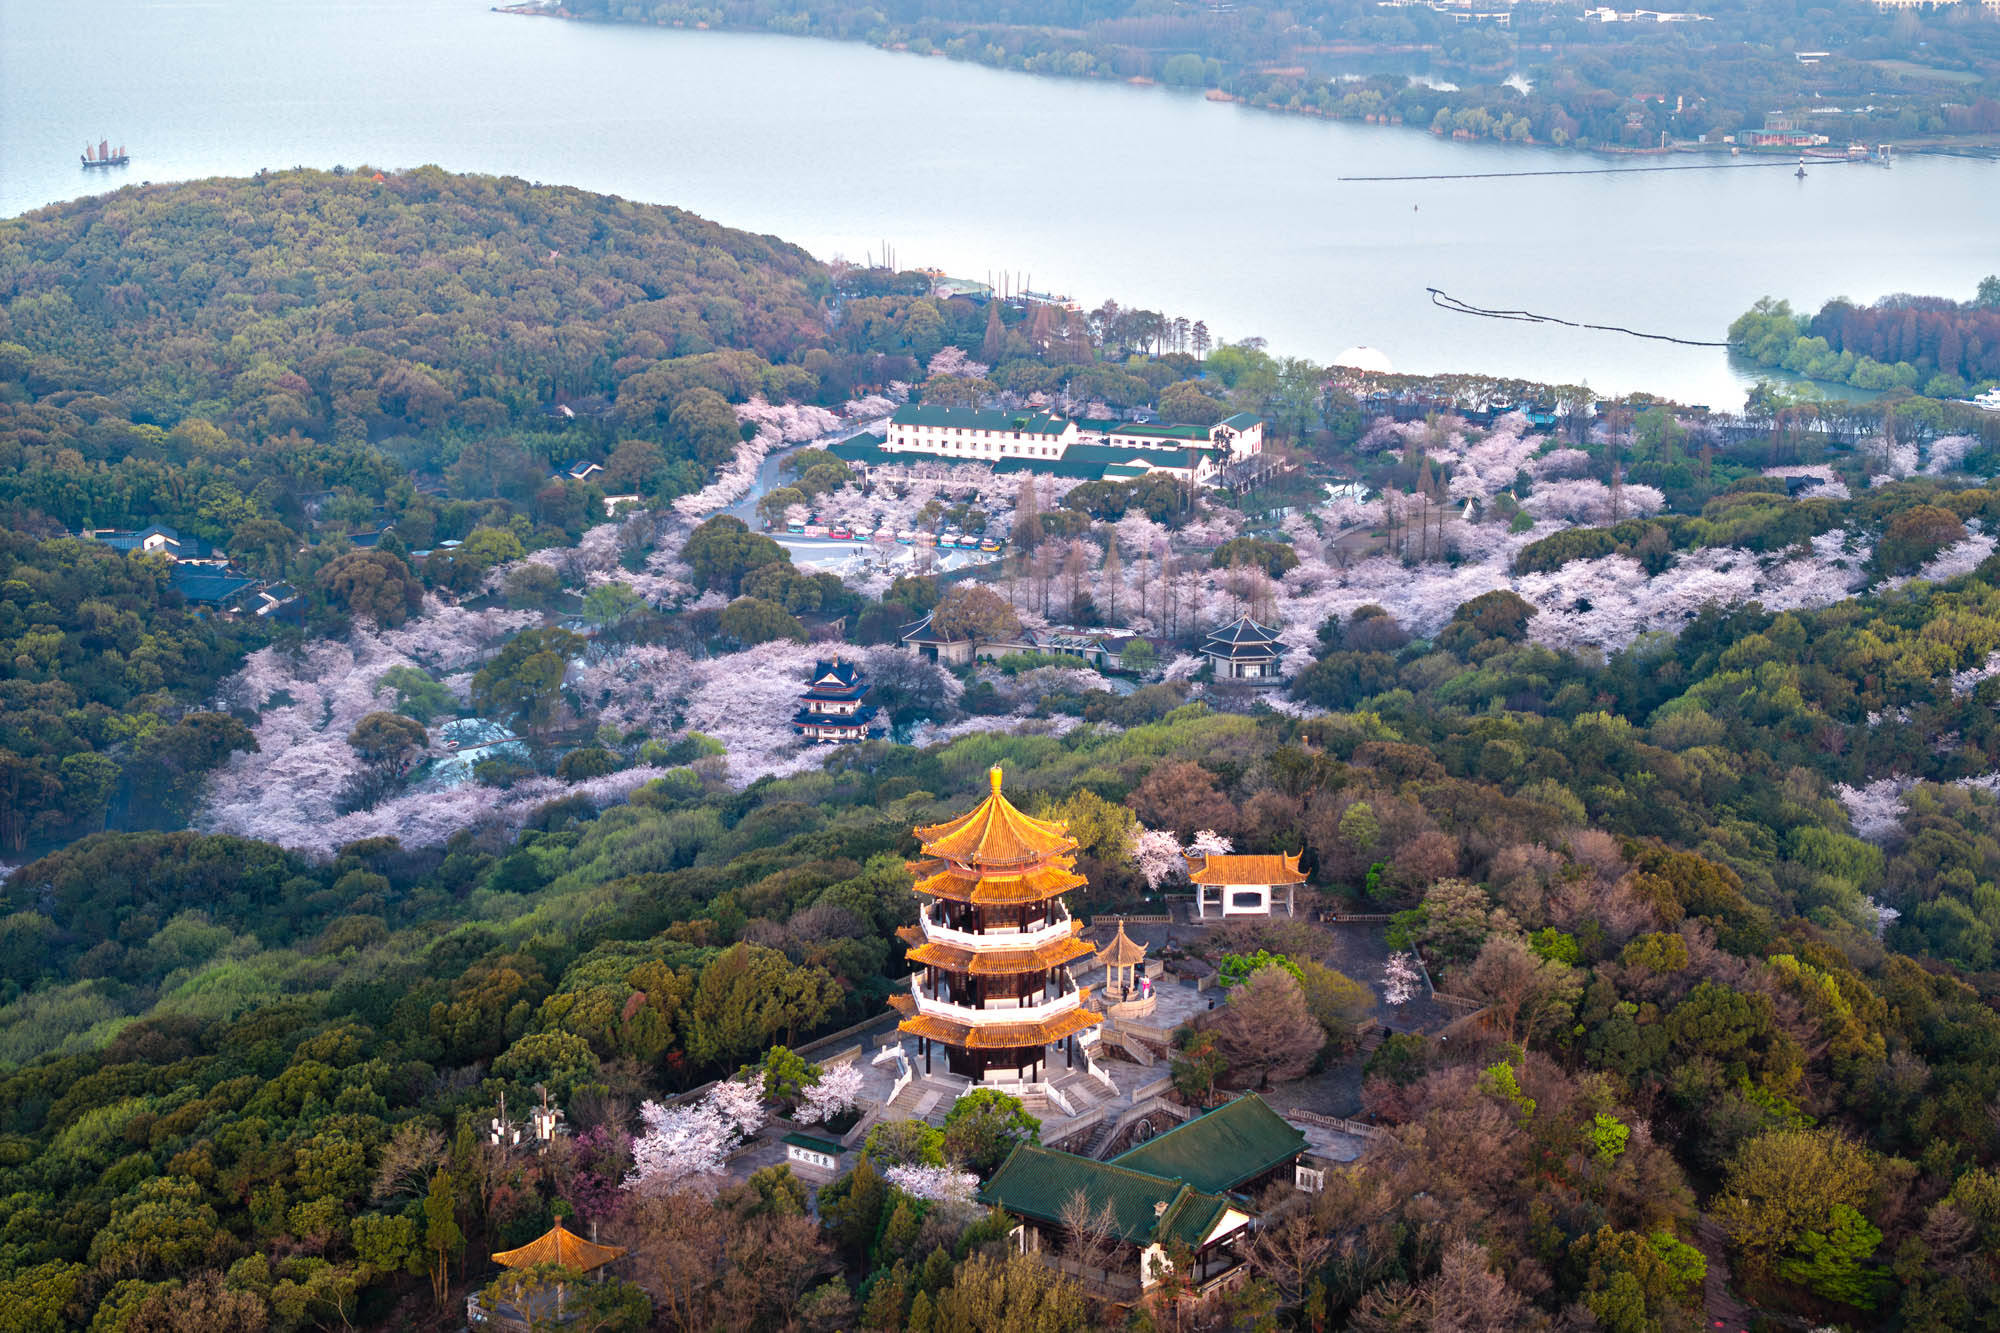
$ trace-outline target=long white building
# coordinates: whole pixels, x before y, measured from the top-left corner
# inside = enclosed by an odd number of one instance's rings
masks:
[[[833,447],[832,452],[864,470],[933,460],[985,464],[1000,472],[1033,471],[1090,480],[1125,480],[1155,472],[1200,482],[1211,480],[1228,464],[1262,453],[1264,421],[1250,413],[1237,414],[1211,426],[1185,426],[1063,418],[1045,412],[905,405],[891,417],[885,438],[863,437]]]

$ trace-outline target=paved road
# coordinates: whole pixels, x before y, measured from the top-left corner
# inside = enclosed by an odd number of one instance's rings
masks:
[[[821,448],[869,431],[878,431],[886,426],[888,418],[878,418],[844,427],[839,430],[803,443],[776,450],[767,455],[761,466],[755,483],[747,494],[723,511],[744,521],[754,529],[761,525],[756,510],[757,502],[778,484],[781,461],[802,449]]]

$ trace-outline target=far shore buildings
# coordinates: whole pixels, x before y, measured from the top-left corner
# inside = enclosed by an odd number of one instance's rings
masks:
[[[1189,856],[1189,877],[1195,889],[1196,920],[1206,920],[1213,913],[1223,919],[1239,916],[1275,916],[1278,891],[1282,889],[1284,916],[1296,916],[1295,890],[1309,878],[1299,868],[1300,853],[1272,855],[1245,854]]]
[[[824,660],[816,662],[807,691],[801,696],[790,726],[803,739],[817,743],[850,744],[881,737],[885,729],[876,723],[877,708],[863,701],[870,686],[858,663],[836,656],[831,662]]]
[[[889,420],[886,436],[862,434],[827,448],[864,477],[927,465],[980,464],[1002,474],[1025,471],[1081,480],[1127,480],[1156,473],[1199,483],[1213,481],[1229,466],[1262,453],[1264,421],[1244,412],[1207,427],[1058,417],[1045,411],[943,407],[914,404],[900,407]]]

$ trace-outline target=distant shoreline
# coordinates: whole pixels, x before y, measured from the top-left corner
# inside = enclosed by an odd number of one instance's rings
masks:
[[[1845,152],[1830,144],[1811,147],[1676,142],[1654,147],[1631,147],[1598,143],[1555,143],[1531,137],[1514,141],[1458,131],[1447,134],[1408,124],[1401,114],[1346,116],[1329,115],[1315,107],[1288,107],[1265,104],[1216,88],[1176,88],[1201,95],[1205,101],[1241,106],[1246,109],[1338,123],[1423,130],[1433,138],[1508,148],[1523,148],[1616,158],[1665,156],[1811,158],[1827,161],[1852,161]],[[795,37],[845,45],[863,45],[892,54],[916,54],[905,43],[877,43],[857,39],[781,32],[768,28],[658,20],[602,19],[578,15],[560,7],[550,8],[531,2],[489,6],[492,13],[525,17],[543,17],[608,27],[648,27],[775,37]],[[2000,163],[2000,133],[1985,135],[1870,139],[1906,154],[1965,157]],[[986,66],[1001,73],[1146,87],[1175,87],[1146,76],[1069,75]],[[1390,56],[1427,49],[1406,44],[1380,48],[1351,47],[1347,54]],[[945,51],[934,49],[927,56],[950,60]]]

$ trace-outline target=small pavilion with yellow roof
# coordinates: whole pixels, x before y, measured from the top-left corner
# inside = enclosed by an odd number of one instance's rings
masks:
[[[589,1273],[626,1255],[626,1248],[599,1244],[575,1235],[558,1219],[550,1230],[524,1246],[491,1255],[494,1261],[506,1268],[519,1269],[545,1265],[553,1265],[583,1273]]]
[[[1002,795],[1002,772],[996,765],[990,772],[991,794],[971,811],[946,823],[916,829],[924,859],[910,863],[916,891],[925,901],[917,925],[900,931],[914,967],[910,993],[891,996],[891,1004],[902,1016],[900,1030],[916,1037],[928,1074],[941,1047],[948,1071],[981,1084],[1042,1083],[1054,1053],[1074,1068],[1077,1039],[1103,1022],[1071,975],[1069,964],[1095,953],[1061,899],[1064,893],[1087,882],[1073,871],[1078,843],[1061,823],[1026,816]]]

